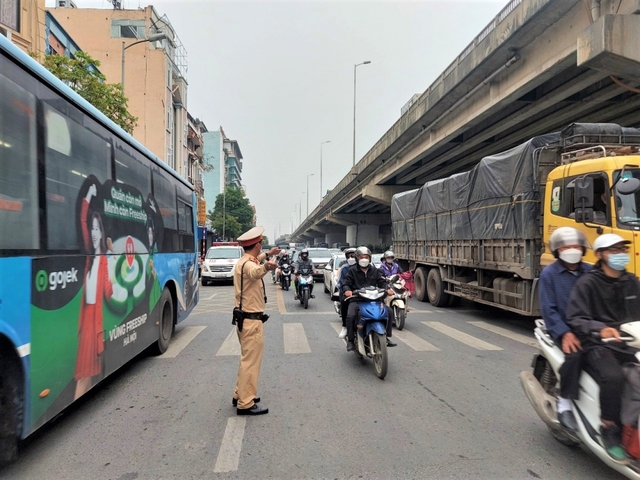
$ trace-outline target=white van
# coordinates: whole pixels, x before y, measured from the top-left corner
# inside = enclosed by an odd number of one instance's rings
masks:
[[[202,265],[201,282],[203,286],[215,281],[233,281],[234,268],[237,263],[244,253],[243,248],[236,242],[214,242],[213,246],[209,248]]]

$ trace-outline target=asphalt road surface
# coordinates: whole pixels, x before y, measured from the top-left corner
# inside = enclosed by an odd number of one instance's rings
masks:
[[[377,378],[371,361],[358,359],[338,337],[339,319],[319,283],[307,311],[292,296],[271,283],[267,276],[268,313],[272,316],[265,325],[265,349],[258,393],[271,413],[257,417],[238,417],[231,403],[239,358],[239,344],[230,324],[234,287],[227,285],[201,287],[201,301],[189,318],[178,326],[168,353],[160,357],[140,356],[27,440],[16,463],[0,471],[0,478],[13,479],[416,479],[621,479],[585,449],[565,447],[554,440],[531,408],[519,384],[518,373],[528,368],[535,351],[531,319],[467,303],[452,309],[434,309],[430,304],[413,301],[404,331],[393,334],[398,346],[389,350],[389,371],[384,381]]]

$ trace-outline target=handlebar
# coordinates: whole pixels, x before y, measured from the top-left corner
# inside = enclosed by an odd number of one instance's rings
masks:
[[[630,342],[635,340],[635,338],[630,336],[621,336],[619,339],[615,338],[603,338],[605,339],[600,338],[601,342],[606,344],[616,342]]]

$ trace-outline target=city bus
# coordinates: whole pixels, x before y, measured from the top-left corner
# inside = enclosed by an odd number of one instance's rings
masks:
[[[198,269],[196,248],[195,199],[192,185],[0,34],[0,463],[14,460],[20,442],[117,369],[148,348],[161,355],[167,349],[176,324],[186,318],[198,301]]]

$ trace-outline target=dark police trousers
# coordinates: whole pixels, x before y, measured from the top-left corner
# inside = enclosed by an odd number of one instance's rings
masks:
[[[346,321],[347,325],[347,339],[353,342],[355,339],[355,325],[359,308],[359,303],[350,299],[347,303],[348,305],[347,316]],[[391,314],[388,306],[384,305],[387,311],[387,317],[386,334],[389,339],[392,335],[392,323]]]

